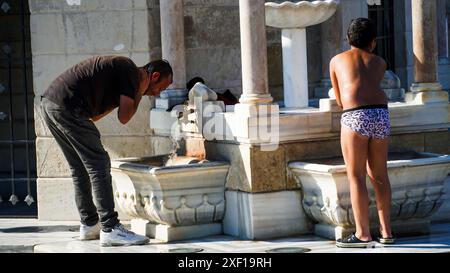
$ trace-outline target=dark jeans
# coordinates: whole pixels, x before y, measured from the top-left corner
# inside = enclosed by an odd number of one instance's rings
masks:
[[[75,197],[76,203],[81,219],[82,224],[90,226],[95,225],[100,219],[103,229],[111,228],[119,223],[118,216],[114,209],[114,200],[111,175],[110,174],[110,159],[108,154],[103,147],[100,138],[100,133],[92,121],[88,118],[65,109],[45,98],[41,98],[41,109],[43,117],[49,129],[62,151],[69,165],[75,190]],[[94,204],[92,194],[94,194],[97,207]]]

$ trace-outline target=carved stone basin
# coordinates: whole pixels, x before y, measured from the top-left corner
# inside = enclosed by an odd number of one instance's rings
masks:
[[[450,156],[426,153],[408,152],[410,153],[389,153],[388,168],[388,174],[390,179],[392,192],[392,202],[391,219],[393,231],[396,235],[407,234],[429,234],[430,222],[430,216],[437,211],[445,199],[444,182],[450,172]],[[294,178],[303,190],[302,206],[306,213],[315,223],[315,233],[326,238],[335,239],[343,237],[354,232],[354,219],[351,205],[349,184],[345,166],[342,158],[332,158],[328,159],[314,160],[307,162],[293,162],[288,165]],[[367,177],[367,183],[370,199],[370,221],[373,234],[377,234],[379,226],[374,192],[371,183]]]
[[[133,218],[141,219],[138,221],[132,221],[132,230],[138,233],[157,238],[164,241],[201,237],[222,232],[221,223],[224,215],[225,205],[224,193],[229,164],[224,162],[218,162],[200,161],[194,158],[186,157],[179,157],[171,162],[168,155],[151,157],[118,159],[111,162],[111,171],[116,202],[120,210]]]
[[[266,23],[268,26],[285,29],[288,28],[304,28],[321,23],[329,19],[335,12],[339,3],[334,0],[327,0],[325,1],[313,1],[315,2],[301,1],[296,3],[290,2],[277,3],[269,2],[265,4],[266,10]]]

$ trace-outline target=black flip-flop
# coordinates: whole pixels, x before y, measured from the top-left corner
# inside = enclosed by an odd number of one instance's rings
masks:
[[[336,242],[336,246],[342,248],[368,248],[372,243],[372,241],[363,241],[357,238],[355,234],[353,234],[343,239],[338,239]]]
[[[379,237],[381,238],[378,238],[379,243],[384,244],[395,244],[396,238],[392,236],[391,237],[383,238]]]

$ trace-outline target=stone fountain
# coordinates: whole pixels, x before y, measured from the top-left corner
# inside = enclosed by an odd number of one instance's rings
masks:
[[[170,161],[169,155],[138,158],[125,158],[113,160],[111,171],[113,181],[116,203],[120,210],[132,218],[131,227],[134,232],[158,239],[165,242],[184,239],[195,238],[212,235],[222,234],[222,227],[221,222],[223,218],[225,209],[224,188],[229,165],[224,162],[211,162],[190,157],[179,157]]]
[[[450,173],[450,156],[427,153],[403,152],[401,153],[390,153],[387,165],[392,191],[392,200],[391,217],[392,227],[396,234],[429,234],[431,217],[440,207],[445,199],[444,181]],[[349,183],[347,177],[346,168],[342,157],[313,160],[306,162],[291,162],[289,167],[296,181],[303,190],[302,207],[311,219],[316,223],[314,229],[316,235],[332,239],[346,237],[355,231],[353,212],[351,205]],[[373,234],[377,234],[379,228],[377,207],[375,201],[375,194],[368,177],[367,186],[370,198],[369,217]]]
[[[341,110],[333,98],[321,99],[319,108],[308,108],[308,98],[305,27],[319,23],[332,16],[339,1],[323,1],[273,4],[260,0],[239,0],[242,62],[242,95],[239,103],[233,108],[226,107],[212,95],[207,87],[199,84],[188,94],[171,90],[172,97],[182,97],[189,101],[171,111],[166,109],[178,100],[158,101],[158,107],[150,111],[150,126],[158,137],[172,137],[173,124],[178,124],[185,137],[185,152],[168,166],[164,155],[158,158],[122,159],[113,162],[113,177],[116,182],[116,199],[129,216],[140,218],[133,221],[133,230],[167,241],[223,233],[245,239],[263,239],[312,233],[315,229],[318,234],[332,238],[351,230],[353,226],[348,200],[349,193],[341,163],[326,161],[331,157],[341,157],[339,143]],[[401,205],[402,211],[394,206],[394,218],[409,228],[408,232],[427,231],[430,217],[445,199],[441,185],[448,172],[449,156],[425,154],[442,135],[446,134],[450,125],[450,106],[447,93],[438,89],[437,79],[420,77],[421,71],[416,71],[417,83],[403,101],[403,92],[396,77],[387,73],[382,88],[391,90],[393,100],[401,100],[389,104],[394,145],[389,150],[412,150],[420,153],[404,153],[401,158],[390,158],[390,173],[394,191],[393,201]],[[281,112],[268,91],[266,25],[282,28],[286,107],[292,107]],[[160,9],[165,16],[162,24],[178,25],[183,19],[181,0],[172,0],[173,8]],[[163,40],[173,45],[183,45],[184,36],[179,30],[162,27]],[[182,49],[162,45],[170,50],[162,56],[167,58],[185,53]],[[185,82],[177,80],[174,89],[181,88]],[[417,45],[430,42],[417,38]],[[435,48],[430,45],[420,50],[426,51]],[[429,57],[426,62],[437,63]],[[420,139],[411,143],[409,138]],[[416,173],[411,180],[409,173]],[[336,227],[342,231],[336,235]],[[215,161],[201,161],[205,158]]]
[[[156,238],[164,242],[222,234],[223,230],[222,223],[225,211],[225,185],[229,166],[227,162],[217,161],[211,162],[205,159],[207,155],[202,147],[203,140],[201,125],[208,120],[204,119],[205,111],[218,111],[223,112],[225,107],[222,101],[217,101],[217,95],[203,84],[197,83],[188,94],[189,100],[182,104],[176,106],[169,112],[161,108],[155,108],[157,113],[164,113],[171,119],[162,121],[169,129],[171,138],[174,144],[171,154],[138,158],[125,158],[113,160],[111,171],[117,204],[120,209],[133,219],[131,225],[134,232]],[[181,149],[179,143],[185,140],[183,156],[177,154]],[[191,133],[187,139],[182,137],[183,130]],[[177,90],[171,90],[167,93],[177,93]],[[168,121],[173,123],[165,124]]]
[[[266,3],[266,24],[269,26],[282,29],[283,70],[284,88],[284,97],[285,107],[290,108],[307,108],[309,103],[308,90],[307,50],[306,27],[322,23],[330,18],[335,13],[339,1],[331,0],[326,1],[315,1],[313,2],[303,1],[295,3],[291,2],[284,2],[280,4],[271,2]]]

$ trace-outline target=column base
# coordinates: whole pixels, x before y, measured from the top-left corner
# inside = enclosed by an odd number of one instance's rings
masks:
[[[222,224],[218,223],[197,225],[186,226],[172,227],[167,225],[157,224],[153,224],[146,220],[142,219],[132,219],[131,222],[131,230],[137,234],[144,235],[165,242],[169,242],[181,240],[191,239],[223,234],[222,228]]]
[[[235,105],[234,109],[234,113],[239,115],[239,117],[246,118],[252,117],[265,116],[269,116],[273,114],[279,114],[279,105],[277,104],[272,103],[256,104],[244,103],[240,103]]]
[[[439,83],[413,83],[410,88],[411,92],[416,92],[433,91],[442,91],[443,86]]]
[[[410,92],[406,93],[405,98],[405,102],[410,103],[424,104],[437,103],[448,103],[449,101],[449,93],[445,91],[439,90],[441,91],[433,91],[429,90],[429,91]]]
[[[233,136],[236,140],[242,143],[252,144],[269,145],[266,150],[272,150],[278,148],[279,140],[279,104],[251,104],[242,103],[235,105],[234,112]]]
[[[239,102],[242,104],[265,104],[272,103],[273,101],[273,99],[271,95],[269,94],[244,94],[240,97]]]
[[[406,94],[405,99],[406,102],[411,103],[426,104],[430,103],[449,102],[449,92],[443,91],[443,87],[440,83],[436,82],[437,83],[413,83],[410,89],[411,91]]]

